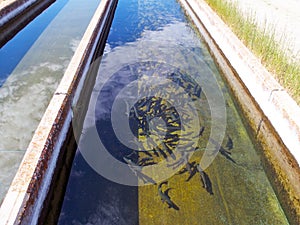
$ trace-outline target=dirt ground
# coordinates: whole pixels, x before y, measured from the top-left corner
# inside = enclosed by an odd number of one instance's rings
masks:
[[[300,7],[300,0],[284,0],[286,1],[278,0],[227,0],[237,2],[242,11],[247,15],[255,16],[259,24],[263,27],[267,26],[268,27],[275,31],[275,35],[278,41],[282,41],[283,47],[287,47],[291,53],[292,57],[296,57],[300,60],[300,15],[299,11]]]
[[[283,45],[288,48],[291,53],[292,57],[296,57],[300,60],[300,38],[298,38],[300,35],[300,15],[299,11],[300,5],[300,0],[284,0],[286,1],[278,0],[226,0],[229,1],[236,1],[246,15],[252,15],[256,17],[258,22],[261,26],[268,26],[275,30],[276,37],[278,41],[282,41]],[[8,4],[17,0],[0,0],[0,10]]]

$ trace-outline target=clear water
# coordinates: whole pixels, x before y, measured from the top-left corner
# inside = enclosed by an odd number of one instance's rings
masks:
[[[72,168],[58,224],[176,224],[289,224],[263,169],[260,159],[253,144],[250,139],[226,87],[205,45],[197,35],[188,21],[178,3],[174,0],[157,1],[153,0],[120,0],[115,15],[99,70],[82,131],[76,131],[76,110],[80,110],[80,105],[75,107],[73,124],[76,133],[81,135],[78,141],[78,147]]]
[[[16,36],[0,49],[0,171],[0,203],[3,198],[18,168],[26,149],[41,118],[73,54],[85,30],[100,1],[94,0],[85,1],[81,0],[58,0],[22,30]]]
[[[16,37],[10,40],[10,41],[0,48],[0,59],[1,65],[6,65],[0,67],[0,87],[4,83],[7,78],[12,72],[17,65],[26,53],[53,19],[60,11],[66,4],[69,0],[62,0],[56,2],[50,7],[42,13],[35,19],[29,24],[20,31]]]

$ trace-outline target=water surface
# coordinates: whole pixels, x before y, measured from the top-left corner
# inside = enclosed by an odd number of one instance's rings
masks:
[[[94,0],[85,1],[79,0],[60,0],[53,4],[43,13],[29,24],[4,46],[0,50],[0,168],[1,172],[0,177],[0,203],[3,198],[15,174],[28,145],[56,88],[57,87],[80,40],[100,1]]]
[[[287,220],[266,175],[254,144],[251,141],[228,91],[203,41],[199,38],[186,18],[179,4],[174,0],[157,1],[151,0],[120,0],[115,15],[90,101],[83,130],[77,132],[82,133],[69,180],[58,224],[288,224]],[[75,115],[73,123],[77,124]]]

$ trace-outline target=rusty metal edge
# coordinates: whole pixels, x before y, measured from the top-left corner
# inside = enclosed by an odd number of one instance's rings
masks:
[[[40,3],[42,1],[36,0],[16,0],[12,1],[5,1],[1,2],[0,7],[0,27],[8,23],[16,17],[28,10],[32,5]]]
[[[46,197],[56,163],[59,154],[67,132],[71,124],[71,105],[78,99],[90,64],[92,60],[97,43],[110,11],[117,0],[102,0],[95,13],[70,63],[35,133],[29,145],[16,175],[0,208],[0,224],[37,224],[43,203]]]
[[[15,3],[19,1],[12,1],[9,5],[0,7],[0,28],[1,32],[0,43],[0,48],[3,46],[28,24],[38,16],[46,9],[57,0],[42,0],[40,1],[36,1],[27,7],[24,8],[23,6],[25,2],[21,5]],[[11,10],[13,10],[16,12],[14,14],[5,20],[4,19]]]
[[[300,171],[299,167],[300,161],[300,122],[299,118],[300,112],[300,108],[296,103],[278,83],[259,61],[235,35],[230,29],[208,5],[204,0],[178,0],[197,27],[209,48],[216,61],[223,73],[224,78],[227,82],[240,107],[242,112],[246,117],[246,122],[250,127],[252,136],[262,149],[261,155],[266,169],[267,174],[288,218],[290,224],[300,224]]]

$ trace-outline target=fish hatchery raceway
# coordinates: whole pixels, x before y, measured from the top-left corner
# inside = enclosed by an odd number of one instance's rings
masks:
[[[179,0],[199,29],[216,60],[224,74],[233,94],[237,99],[238,104],[250,125],[253,134],[253,138],[263,146],[266,166],[275,178],[272,182],[286,211],[290,211],[288,216],[290,221],[295,224],[300,224],[300,179],[299,175],[300,153],[300,110],[298,106],[260,63],[258,59],[251,54],[249,50],[244,47],[231,32],[230,30],[202,0]],[[299,57],[300,47],[300,15],[299,11],[300,5],[300,0],[288,0],[284,1],[276,0],[227,0],[230,1],[236,1],[245,15],[254,13],[258,21],[276,26],[275,32],[279,40],[282,33],[286,33],[289,41],[289,46],[293,46],[290,50],[291,57]],[[37,2],[42,2],[37,0],[0,0],[0,26],[6,22],[21,14]],[[252,78],[247,77],[250,73]],[[202,20],[205,16],[206,20]],[[0,29],[0,36],[2,32]]]

